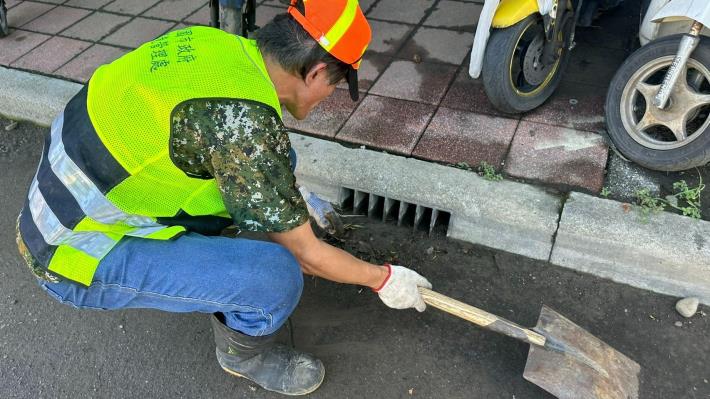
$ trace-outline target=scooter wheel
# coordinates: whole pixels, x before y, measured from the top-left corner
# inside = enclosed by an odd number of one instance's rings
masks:
[[[564,70],[569,60],[568,45],[564,44],[554,62],[546,65],[542,59],[543,50],[545,43],[543,22],[540,14],[534,14],[512,26],[500,29],[494,29],[488,42],[483,60],[482,75],[483,86],[488,98],[498,110],[508,113],[517,113],[529,111],[541,105],[550,97],[559,84]],[[564,26],[560,33],[562,35],[571,30],[571,26]],[[571,23],[573,19],[569,18],[564,23]]]
[[[664,109],[658,109],[652,104],[653,98],[658,91],[665,75],[677,52],[681,35],[675,35],[653,41],[637,50],[624,62],[611,81],[606,100],[606,121],[609,137],[620,152],[629,159],[647,168],[662,171],[680,171],[710,163],[710,39],[703,37],[687,62],[684,72],[672,91],[668,104]]]
[[[7,9],[3,1],[1,5],[0,3],[0,37],[4,37],[8,35],[9,33],[9,27],[7,21]]]

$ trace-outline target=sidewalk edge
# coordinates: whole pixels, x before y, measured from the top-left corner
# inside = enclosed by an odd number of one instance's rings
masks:
[[[0,114],[10,119],[29,121],[44,127],[50,126],[52,121],[74,95],[81,89],[82,85],[58,79],[7,68],[0,66],[0,81],[3,87],[0,91]]]
[[[296,172],[300,182],[332,202],[338,202],[343,187],[451,212],[448,236],[536,259],[549,260],[553,264],[657,292],[677,296],[698,296],[704,304],[710,304],[710,242],[710,223],[670,214],[655,215],[648,224],[640,224],[625,212],[622,203],[573,192],[562,207],[562,199],[536,186],[509,181],[489,182],[470,172],[437,164],[370,150],[347,148],[337,143],[292,133],[290,138],[299,155],[299,166]],[[46,127],[83,85],[41,75],[0,67],[0,81],[3,85],[0,95],[0,114],[11,119],[28,121]],[[682,249],[673,245],[668,232],[685,233]],[[639,237],[647,243],[643,252],[627,237]],[[611,225],[625,227],[627,231],[610,229]]]

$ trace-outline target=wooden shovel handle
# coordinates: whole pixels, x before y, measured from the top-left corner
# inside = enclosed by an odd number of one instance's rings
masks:
[[[466,320],[486,329],[507,335],[507,336],[535,345],[544,346],[546,341],[544,336],[517,324],[472,306],[448,297],[423,287],[419,287],[420,292],[425,302],[429,305]]]

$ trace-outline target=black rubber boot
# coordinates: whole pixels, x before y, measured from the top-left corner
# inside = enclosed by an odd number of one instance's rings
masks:
[[[315,391],[321,384],[324,378],[325,370],[321,361],[309,354],[299,352],[289,347],[274,342],[277,333],[268,336],[256,337],[246,335],[231,329],[223,323],[221,314],[211,315],[211,320],[215,338],[217,359],[221,367],[227,372],[236,376],[247,378],[267,390],[287,395],[304,395]]]

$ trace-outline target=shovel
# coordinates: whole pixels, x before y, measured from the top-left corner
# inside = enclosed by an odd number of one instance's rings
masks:
[[[638,376],[641,367],[635,362],[548,307],[543,305],[536,327],[528,329],[482,310],[427,289],[419,288],[425,302],[429,305],[469,321],[479,326],[531,344],[523,377],[560,399],[638,399]]]

